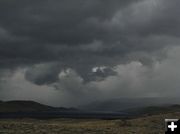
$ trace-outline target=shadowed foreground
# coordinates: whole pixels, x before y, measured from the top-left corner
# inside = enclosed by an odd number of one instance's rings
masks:
[[[180,118],[180,113],[170,113],[168,114],[164,114],[149,116],[144,117],[140,117],[136,119],[122,120],[96,120],[74,119],[59,119],[45,120],[25,119],[15,119],[11,120],[11,119],[0,120],[0,134],[163,134],[164,132],[164,119],[167,118]]]

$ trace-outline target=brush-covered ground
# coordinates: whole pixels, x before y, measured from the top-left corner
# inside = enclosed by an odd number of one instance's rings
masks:
[[[180,118],[180,113],[167,113],[169,114],[164,114],[154,115],[142,117],[137,117],[136,119],[110,120],[106,120],[84,119],[54,119],[47,120],[25,119],[1,119],[0,122],[0,134],[164,134],[164,119],[167,118]]]

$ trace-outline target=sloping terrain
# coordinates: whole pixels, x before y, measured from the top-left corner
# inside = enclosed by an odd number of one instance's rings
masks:
[[[83,118],[88,119],[86,118],[93,119],[91,118],[98,119],[110,119],[129,118],[140,117],[148,115],[160,114],[176,112],[180,112],[180,105],[157,106],[141,107],[132,108],[124,110],[118,111],[98,111],[84,110],[86,111],[76,109],[74,108],[66,108],[60,107],[60,108],[44,105],[36,102],[30,101],[9,101],[5,102],[0,102],[0,119],[4,119],[8,118],[12,119],[13,118],[36,118],[40,119],[57,118]]]
[[[180,112],[180,105],[171,105],[169,106],[152,106],[144,107],[129,109],[123,111],[126,112],[124,111],[128,112],[130,114],[136,115],[136,116],[140,115],[138,116],[143,116],[144,114],[144,116],[148,115],[163,114],[175,112]]]
[[[3,112],[33,112],[48,111],[56,111],[60,110],[63,111],[67,110],[71,110],[73,109],[62,108],[58,108],[45,105],[32,101],[5,101],[7,102],[0,101],[0,110],[1,114]]]
[[[180,104],[180,99],[178,98],[118,98],[116,99],[112,99],[104,101],[97,101],[90,103],[86,105],[80,106],[77,108],[81,109],[93,111],[113,111],[115,112],[124,110],[129,109],[144,107],[155,106],[161,106],[165,105],[166,106],[176,104]]]
[[[171,105],[169,106],[159,106],[143,107],[130,109],[126,110],[134,115],[129,118],[118,118],[113,120],[91,119],[78,119],[78,117],[76,119],[64,118],[45,119],[45,118],[41,120],[37,119],[24,118],[14,119],[10,118],[6,119],[0,119],[0,134],[57,134],[112,134],[164,134],[164,120],[167,118],[180,118],[180,105]],[[35,111],[39,111],[39,113],[49,110],[66,109],[65,112],[66,113],[67,108],[57,108],[51,107],[34,102],[28,101],[11,101],[9,102],[0,102],[0,116],[4,112],[14,112]],[[88,116],[92,116],[93,112]],[[82,114],[80,112],[78,116]]]

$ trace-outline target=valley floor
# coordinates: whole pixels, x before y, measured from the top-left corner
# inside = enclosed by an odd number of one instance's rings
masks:
[[[88,120],[82,119],[56,119],[46,120],[24,119],[6,119],[0,120],[0,134],[164,134],[164,119],[167,118],[180,118],[180,113],[171,113],[167,114],[163,114],[150,116],[143,117],[140,117],[136,119],[122,120],[92,120],[86,119]]]

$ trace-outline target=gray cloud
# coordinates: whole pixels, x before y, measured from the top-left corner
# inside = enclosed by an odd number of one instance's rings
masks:
[[[57,63],[50,63],[46,64],[39,64],[35,65],[27,70],[25,73],[25,78],[30,81],[38,85],[49,84],[50,84],[57,81],[58,79],[58,75],[60,72],[61,66]]]
[[[116,65],[113,69],[116,75],[108,76],[104,79],[100,81],[93,81],[86,83],[83,82],[83,78],[72,69],[62,70],[58,75],[56,82],[50,84],[46,84],[40,85],[31,83],[25,78],[28,68],[24,69],[18,69],[13,73],[8,70],[4,70],[3,79],[0,80],[1,86],[4,89],[1,92],[0,97],[5,100],[12,99],[30,99],[56,106],[73,106],[85,104],[95,100],[100,100],[116,98],[125,97],[179,97],[179,88],[180,86],[179,81],[180,77],[179,70],[180,63],[179,62],[180,54],[179,56],[180,47],[172,47],[163,51],[165,51],[167,55],[166,59],[160,61],[156,61],[150,66],[145,65],[138,61],[132,61],[128,63]],[[94,68],[95,73],[100,68]]]
[[[167,60],[168,56],[169,48],[173,46],[178,47],[180,42],[179,35],[180,26],[179,11],[180,10],[178,6],[180,3],[178,0],[171,1],[167,0],[118,0],[78,0],[74,1],[70,0],[56,0],[52,1],[46,0],[34,0],[30,1],[26,0],[12,1],[0,0],[0,14],[1,18],[0,25],[0,74],[5,70],[9,70],[12,74],[20,69],[25,69],[23,74],[25,79],[38,86],[56,87],[56,89],[67,89],[66,96],[72,92],[80,94],[83,89],[91,89],[88,84],[104,82],[104,86],[108,83],[107,79],[113,78],[117,78],[117,81],[121,81],[119,78],[119,72],[114,68],[121,66],[135,66],[141,65],[148,70],[159,62]],[[76,73],[70,73],[71,77],[78,78],[82,78],[81,82],[74,79],[65,79],[59,78],[59,74],[70,69]],[[76,84],[72,84],[71,87],[67,87],[67,81],[75,81]],[[126,83],[124,86],[128,89],[129,81],[122,80]],[[95,90],[102,92],[99,87],[95,84]],[[150,89],[144,85],[140,88]],[[113,90],[113,85],[110,84],[109,88]],[[122,85],[114,84],[118,87],[123,87]],[[0,75],[3,80],[5,75]],[[153,82],[152,85],[159,85]],[[73,87],[77,84],[76,90]],[[133,70],[132,74],[138,70]],[[93,90],[92,95],[96,95]],[[127,93],[119,92],[124,95]],[[169,66],[169,63],[163,66]],[[164,83],[162,80],[158,83]],[[134,91],[138,94],[140,91]],[[140,75],[148,75],[144,73]],[[159,88],[155,86],[154,89]],[[89,95],[92,93],[88,91]]]
[[[3,58],[12,59],[24,59],[30,62],[35,62],[51,60],[58,60],[68,65],[72,63],[71,56],[77,61],[81,58],[81,62],[87,62],[88,57],[92,56],[93,61],[89,61],[88,65],[96,59],[100,59],[96,63],[100,62],[103,57],[105,59],[101,64],[110,56],[123,56],[133,51],[150,51],[162,48],[164,44],[156,41],[152,44],[148,39],[152,37],[157,38],[166,34],[167,38],[170,38],[178,34],[177,30],[179,26],[178,10],[177,6],[179,1],[175,1],[170,3],[166,0],[148,0],[132,1],[132,0],[121,1],[113,0],[112,2],[99,0],[97,1],[85,1],[79,0],[75,2],[71,1],[55,1],[51,2],[46,0],[44,1],[25,1],[13,2],[1,1],[1,12],[2,20],[0,24],[2,28],[6,31],[5,34],[9,33],[11,36],[6,40],[1,41],[2,46],[0,51]],[[101,43],[97,45],[96,40]],[[16,41],[11,39],[16,37]],[[97,49],[100,51],[95,51],[92,49]],[[158,40],[163,41],[163,38]]]

